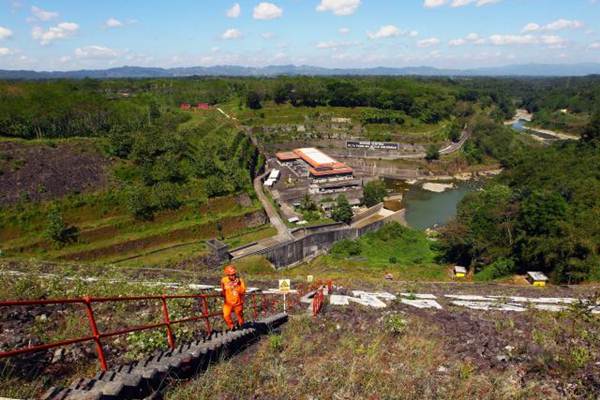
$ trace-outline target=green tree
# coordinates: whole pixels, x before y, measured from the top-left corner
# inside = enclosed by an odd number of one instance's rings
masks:
[[[427,149],[425,159],[429,161],[438,160],[439,160],[440,156],[439,150],[437,146],[433,144],[431,144]]]
[[[586,127],[582,135],[582,140],[586,142],[596,142],[596,143],[600,142],[600,111],[596,111],[593,115],[590,122]]]
[[[246,104],[248,108],[255,110],[263,108],[261,103],[262,99],[259,93],[253,90],[249,90],[246,96]]]
[[[135,219],[147,221],[152,220],[156,211],[156,207],[152,200],[152,194],[149,189],[143,186],[137,186],[130,189],[127,198],[127,207]]]
[[[52,241],[55,245],[62,246],[77,239],[78,233],[78,229],[75,227],[70,227],[65,223],[61,212],[57,206],[53,206],[48,213],[47,225],[45,234],[48,239]]]
[[[382,202],[387,195],[387,190],[384,183],[381,181],[371,181],[366,184],[363,189],[363,202],[367,207],[371,207],[377,204]]]
[[[300,208],[302,210],[308,212],[312,212],[317,211],[318,208],[317,205],[308,194],[305,194],[301,201]]]
[[[349,203],[345,195],[341,195],[337,197],[336,205],[332,211],[332,217],[335,221],[339,222],[343,222],[348,224],[352,221],[353,213],[352,208]]]
[[[459,122],[458,121],[454,121],[449,125],[448,130],[448,138],[453,142],[459,142],[461,135],[461,127]]]

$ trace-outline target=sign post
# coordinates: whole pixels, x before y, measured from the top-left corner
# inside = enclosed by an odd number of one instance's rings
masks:
[[[284,313],[287,312],[287,307],[286,296],[288,292],[289,294],[291,287],[291,283],[290,279],[283,279],[279,280],[279,292],[283,294],[283,309]]]

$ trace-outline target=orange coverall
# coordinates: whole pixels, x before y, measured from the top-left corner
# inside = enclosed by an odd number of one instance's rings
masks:
[[[234,311],[239,325],[244,324],[243,313],[244,296],[246,291],[246,287],[244,282],[241,278],[231,279],[227,276],[224,276],[221,281],[221,288],[224,299],[223,312],[224,319],[229,329],[233,329],[234,325],[231,316],[232,311]]]

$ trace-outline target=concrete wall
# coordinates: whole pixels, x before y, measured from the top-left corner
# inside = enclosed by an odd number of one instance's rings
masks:
[[[374,222],[361,228],[357,228],[346,226],[341,228],[335,227],[325,231],[318,231],[297,239],[282,243],[255,253],[264,256],[277,268],[282,268],[297,264],[330,250],[336,242],[345,239],[353,240],[370,232],[381,229],[385,223],[397,220],[402,217],[404,209],[385,219]]]

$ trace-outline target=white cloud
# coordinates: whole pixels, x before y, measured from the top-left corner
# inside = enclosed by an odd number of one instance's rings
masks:
[[[478,33],[469,33],[468,35],[463,38],[455,39],[451,40],[448,42],[449,46],[453,47],[460,46],[468,44],[483,44],[485,43],[485,39],[481,38]]]
[[[568,42],[566,39],[556,35],[549,35],[535,36],[530,34],[520,35],[497,35],[489,36],[489,42],[494,45],[498,46],[511,45],[532,45],[539,44],[546,45],[551,48],[564,48]]]
[[[330,11],[335,15],[342,16],[353,15],[361,4],[361,0],[321,0],[320,4],[316,7],[317,11],[321,12]]]
[[[409,32],[408,31],[408,36],[413,37],[415,37],[419,35],[418,31],[414,30],[413,30]]]
[[[441,41],[437,38],[433,37],[431,38],[429,38],[421,40],[417,42],[418,47],[422,48],[426,48],[438,45],[440,42]]]
[[[464,45],[468,42],[464,39],[460,38],[461,39],[455,39],[451,40],[448,42],[449,46],[455,47]]]
[[[86,47],[77,48],[74,53],[77,58],[82,59],[111,59],[117,57],[119,53],[115,50],[102,46],[96,45],[84,46]]]
[[[442,6],[446,4],[447,2],[447,0],[425,0],[424,3],[424,7],[429,8],[434,8]]]
[[[492,35],[489,39],[492,44],[497,46],[504,45],[523,45],[534,44],[538,43],[538,39],[534,36],[530,35],[501,35],[497,34],[496,35]]]
[[[379,28],[379,30],[375,32],[368,32],[367,34],[370,39],[376,39],[393,37],[400,36],[401,32],[396,26],[392,25],[387,25]]]
[[[319,42],[316,46],[316,48],[321,49],[336,49],[350,47],[355,45],[358,43],[352,42],[344,42],[328,41],[326,42]]]
[[[547,30],[554,31],[558,30],[571,29],[579,29],[585,26],[583,22],[576,20],[572,20],[560,19],[546,25],[545,28]]]
[[[227,10],[226,15],[227,17],[232,18],[238,18],[241,14],[241,7],[239,3],[235,3],[232,7]]]
[[[522,32],[532,32],[537,31],[541,29],[541,27],[539,24],[535,23],[528,23],[522,30]]]
[[[4,56],[9,55],[13,53],[11,49],[3,47],[0,47],[0,56]]]
[[[343,35],[350,33],[350,29],[345,27],[343,27],[339,29],[338,32]]]
[[[569,29],[579,29],[584,27],[585,25],[582,21],[576,20],[559,19],[543,26],[532,22],[527,24],[522,30],[524,32],[547,31],[555,31]]]
[[[600,49],[600,42],[593,42],[595,43],[591,43],[588,47],[590,49],[591,49],[595,50]]]
[[[275,36],[275,34],[271,32],[264,32],[266,33],[262,33],[261,36],[264,39],[269,40],[274,38]]]
[[[48,21],[58,17],[59,13],[57,12],[47,11],[40,8],[36,6],[32,6],[31,11],[32,15],[31,20]]]
[[[122,22],[115,18],[112,17],[105,21],[104,26],[107,28],[116,28],[124,26],[123,22]]]
[[[429,8],[434,8],[443,6],[449,3],[451,7],[461,7],[473,4],[479,7],[497,3],[503,0],[452,0],[450,3],[449,0],[424,0],[424,7]]]
[[[49,44],[53,41],[59,39],[63,39],[74,35],[79,29],[79,25],[75,23],[71,22],[62,22],[55,26],[51,27],[46,30],[40,27],[34,27],[32,30],[32,35],[33,39],[38,40],[40,44],[45,45]]]
[[[242,37],[242,33],[238,30],[233,28],[231,29],[227,29],[221,36],[222,39],[227,40],[237,39]]]
[[[254,8],[253,15],[254,19],[263,20],[269,20],[279,18],[283,15],[283,10],[275,4],[267,2],[261,2]]]
[[[452,7],[459,7],[466,6],[471,4],[475,4],[478,8],[479,7],[500,2],[502,0],[453,0],[451,4]]]
[[[12,37],[13,33],[10,29],[0,26],[0,40],[5,39]]]
[[[545,35],[541,37],[541,43],[547,45],[552,48],[562,48],[566,46],[567,41],[563,38],[556,35]]]

